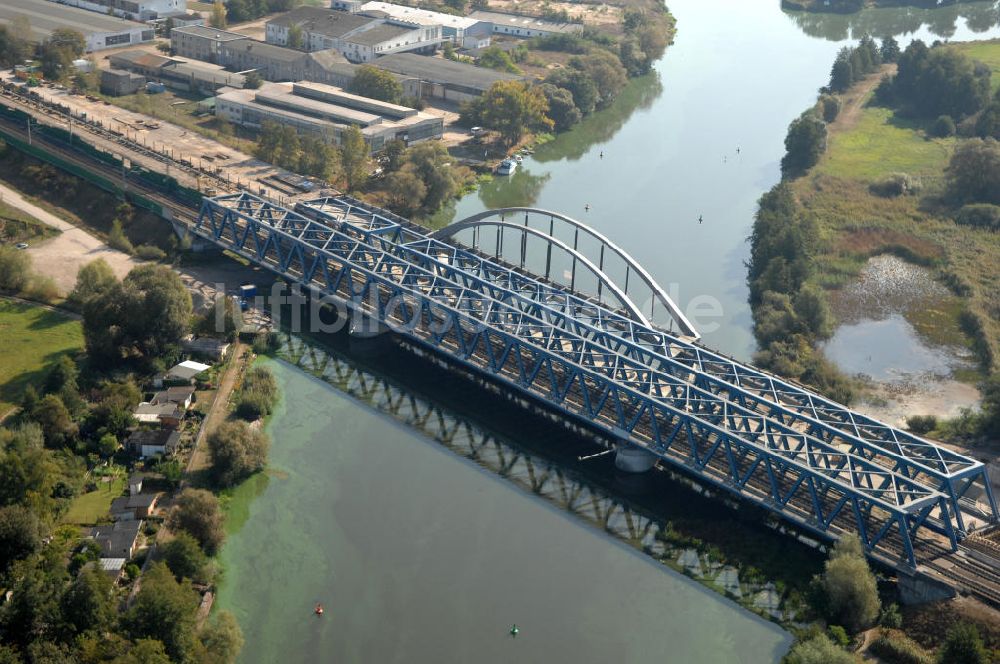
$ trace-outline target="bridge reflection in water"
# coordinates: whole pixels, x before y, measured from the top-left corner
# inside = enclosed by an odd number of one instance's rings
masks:
[[[997,522],[997,510],[983,463],[872,419],[801,387],[696,344],[696,332],[656,284],[646,283],[669,316],[667,325],[654,325],[632,298],[629,285],[607,275],[604,259],[609,251],[624,260],[626,277],[647,273],[604,238],[567,217],[539,210],[519,210],[524,222],[483,217],[458,223],[459,230],[494,228],[498,233],[492,258],[477,241],[466,247],[444,233],[438,238],[404,219],[347,197],[327,197],[298,203],[293,211],[245,193],[206,199],[192,232],[346,306],[367,330],[388,329],[408,344],[554,414],[573,426],[590,428],[613,445],[627,446],[777,514],[801,528],[828,539],[855,532],[870,556],[905,571],[958,546],[968,532]],[[551,265],[533,270],[527,264],[529,238],[545,241],[546,229],[530,223],[532,215],[550,218],[547,245],[562,250],[570,264],[568,284],[552,279]],[[594,239],[597,257],[556,236],[556,218]],[[594,292],[581,292],[575,276],[580,263],[593,278]],[[513,253],[504,249],[505,232],[517,233]]]
[[[663,515],[659,501],[651,511],[622,499],[622,494],[641,496],[639,501],[647,506],[664,482],[673,482],[672,478],[628,475],[610,470],[606,464],[591,473],[597,478],[585,476],[572,467],[578,457],[555,458],[534,452],[450,408],[332,348],[318,346],[298,336],[280,332],[279,357],[373,409],[417,431],[486,470],[655,559],[706,583],[764,617],[780,620],[791,618],[782,607],[783,597],[772,582],[756,572],[742,575],[736,567],[726,565],[695,549],[686,537],[671,537],[670,514],[677,513],[686,520],[694,518],[702,511],[692,504],[690,489],[670,485],[670,513]],[[543,453],[552,453],[551,446],[546,445]],[[773,525],[760,524],[761,531]]]

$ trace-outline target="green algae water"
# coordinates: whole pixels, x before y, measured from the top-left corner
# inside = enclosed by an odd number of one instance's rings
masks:
[[[381,415],[331,385],[281,361],[269,361],[283,394],[281,404],[268,426],[273,439],[269,473],[242,485],[230,501],[231,531],[221,557],[225,571],[218,601],[237,616],[246,638],[241,663],[304,662],[773,662],[786,650],[791,639],[784,631],[677,573],[667,569],[440,446],[425,435]],[[318,601],[326,608],[322,618],[312,613]],[[515,639],[508,632],[514,623],[521,630]]]
[[[792,641],[786,632],[649,558],[567,512],[435,442],[435,430],[453,426],[446,417],[389,418],[378,403],[352,396],[365,386],[336,380],[324,382],[284,362],[271,361],[284,398],[268,426],[273,440],[270,471],[237,489],[229,504],[230,537],[223,551],[219,604],[235,613],[247,639],[241,663],[400,662],[749,663],[778,661]],[[536,205],[583,218],[638,258],[684,307],[700,294],[714,297],[723,305],[720,317],[702,322],[706,343],[746,359],[753,349],[743,263],[756,199],[777,181],[786,125],[814,100],[838,49],[867,30],[929,40],[996,37],[996,3],[969,3],[956,8],[876,10],[849,17],[781,12],[779,0],[671,0],[668,5],[678,20],[678,38],[652,76],[634,81],[616,104],[539,149],[510,180],[498,180],[462,200],[436,224],[503,205]],[[376,396],[409,409],[406,394]],[[529,430],[518,441],[544,446]],[[311,612],[320,601],[327,611],[321,619]],[[478,406],[474,416],[490,418],[489,407]]]

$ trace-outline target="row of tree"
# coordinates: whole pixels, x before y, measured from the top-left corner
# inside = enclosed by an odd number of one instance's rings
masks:
[[[885,77],[876,92],[876,98],[879,102],[890,106],[905,114],[928,118],[946,115],[957,122],[984,109],[990,103],[990,69],[950,46],[929,47],[920,40],[914,40],[898,58],[898,69],[895,77]]]
[[[815,349],[816,342],[830,333],[830,314],[822,293],[807,283],[815,269],[814,257],[819,237],[815,221],[801,210],[788,182],[781,182],[760,198],[750,238],[750,255],[747,279],[754,322],[754,331],[760,349],[755,356],[754,362],[781,375],[809,383],[843,403],[849,403],[853,397],[852,385]]]
[[[620,41],[590,29],[581,35],[559,34],[533,40],[531,45],[540,50],[559,51],[573,54],[566,66],[552,71],[540,85],[532,86],[517,82],[504,81],[495,83],[488,92],[478,99],[463,105],[462,117],[465,124],[485,126],[499,132],[508,145],[516,143],[525,131],[565,131],[596,110],[609,106],[623,90],[629,77],[649,73],[653,64],[664,52],[672,29],[672,19],[665,9],[648,12],[634,9],[627,9],[623,16],[623,35]],[[489,51],[486,60],[480,59],[479,65],[514,71],[514,59],[497,49]]]
[[[895,62],[899,55],[899,46],[895,39],[890,36],[883,38],[881,48],[870,35],[864,35],[856,47],[845,47],[840,50],[832,66],[829,85],[829,89],[834,92],[841,93],[850,88],[853,84],[879,69],[883,62]]]
[[[36,57],[40,62],[43,75],[49,80],[60,80],[72,70],[72,61],[84,55],[86,42],[82,32],[69,28],[56,28],[48,38],[35,45],[30,41],[31,29],[29,20],[23,16],[18,16],[8,25],[0,25],[0,66],[9,67],[22,64],[28,57]]]
[[[293,126],[267,121],[262,126],[255,149],[255,157],[301,174],[314,176],[330,182],[343,181],[351,191],[363,183],[368,174],[370,149],[359,128],[353,125],[343,132],[339,147],[335,147],[323,137],[312,134],[300,134]]]

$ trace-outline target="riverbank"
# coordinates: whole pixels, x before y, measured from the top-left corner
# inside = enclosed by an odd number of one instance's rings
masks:
[[[995,266],[1000,263],[1000,237],[988,229],[956,224],[944,199],[949,161],[956,148],[971,139],[957,136],[939,138],[931,135],[930,122],[909,118],[874,103],[874,91],[881,78],[895,74],[895,65],[888,64],[838,96],[842,110],[826,127],[826,149],[804,176],[785,181],[794,201],[789,213],[798,216],[811,237],[805,257],[808,273],[804,287],[822,293],[835,318],[817,334],[818,341],[834,334],[823,346],[841,369],[860,380],[862,408],[900,425],[910,415],[954,416],[976,403],[974,384],[997,369],[1000,320],[992,312],[1000,310]],[[997,79],[1000,72],[1000,41],[965,43],[954,48],[982,58]],[[880,272],[877,256],[893,255],[915,267]],[[876,292],[887,284],[895,292],[878,297],[849,297],[867,289]],[[887,185],[898,182],[905,183],[899,192],[887,193]],[[894,305],[894,293],[915,292]],[[933,284],[920,286],[926,273]],[[867,287],[859,285],[869,274]],[[895,366],[880,369],[887,361]]]
[[[229,504],[235,528],[221,557],[226,571],[219,595],[221,606],[234,610],[247,634],[244,664],[317,656],[346,661],[610,661],[659,661],[668,650],[686,662],[774,662],[788,648],[789,635],[720,596],[721,585],[708,591],[722,571],[698,556],[704,570],[692,579],[664,570],[658,559],[637,551],[643,543],[660,552],[672,537],[659,538],[648,518],[544,455],[579,450],[579,444],[544,427],[484,409],[478,396],[451,384],[398,351],[383,351],[368,357],[421,384],[413,389],[336,352],[298,341],[272,367],[285,397],[268,426],[277,439],[268,476],[241,486]],[[704,501],[673,482],[665,482],[672,493],[658,498],[692,520]],[[645,495],[648,478],[618,477],[616,494]],[[479,418],[501,419],[528,447],[480,427]],[[744,590],[766,582],[745,572],[732,581]],[[475,415],[464,415],[435,400],[443,394]],[[315,602],[323,602],[327,613],[319,620],[310,613]],[[722,506],[720,524],[740,516]],[[274,542],[281,542],[282,565],[274,564]],[[522,632],[515,641],[506,632],[515,621]],[[675,531],[689,532],[682,516]],[[276,602],[290,610],[274,613]]]

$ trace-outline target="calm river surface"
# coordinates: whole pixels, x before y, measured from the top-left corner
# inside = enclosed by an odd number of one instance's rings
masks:
[[[272,436],[271,473],[241,487],[232,500],[231,535],[224,549],[220,606],[234,611],[246,635],[243,663],[352,662],[775,662],[791,643],[786,633],[436,443],[426,433],[385,415],[377,400],[358,401],[344,384],[322,381],[284,362],[272,362],[284,399],[269,426]],[[776,181],[786,124],[816,98],[837,49],[866,30],[964,39],[996,34],[996,14],[979,5],[937,10],[881,10],[852,17],[794,16],[781,12],[778,0],[677,0],[669,4],[678,21],[678,38],[658,67],[658,76],[634,82],[619,104],[539,150],[517,175],[458,202],[455,219],[488,207],[529,204],[561,211],[591,223],[636,256],[685,306],[698,294],[718,299],[722,315],[697,319],[706,343],[744,358],[753,350],[742,266],[755,200]],[[403,375],[420,367],[402,361],[393,370]],[[328,608],[322,619],[311,615],[316,601]],[[514,622],[522,629],[515,640],[506,633]],[[491,413],[473,413],[490,427]]]

